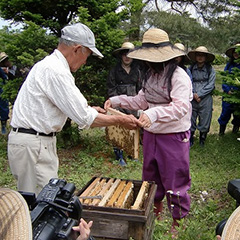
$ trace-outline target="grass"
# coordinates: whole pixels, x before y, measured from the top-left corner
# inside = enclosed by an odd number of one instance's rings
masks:
[[[191,196],[191,209],[189,215],[185,220],[180,223],[178,239],[191,240],[195,239],[208,240],[215,239],[215,228],[218,222],[227,217],[231,214],[235,207],[235,201],[227,192],[227,187],[228,181],[239,177],[240,161],[239,157],[240,149],[240,142],[236,140],[240,134],[235,135],[231,133],[231,125],[229,122],[225,136],[219,138],[218,133],[219,126],[217,120],[221,111],[221,97],[214,95],[214,100],[213,117],[210,132],[207,138],[205,147],[201,148],[197,143],[190,149],[190,168],[192,180],[192,185],[189,192]],[[105,137],[105,133],[103,129],[91,129],[81,131],[81,140],[79,145],[70,149],[59,149],[58,153],[60,161],[59,177],[65,179],[69,182],[75,183],[77,189],[81,189],[92,177],[97,176],[130,179],[141,179],[142,167],[142,156],[139,162],[129,161],[127,167],[121,168],[114,159],[114,154],[111,145],[106,142]],[[1,173],[0,180],[0,186],[16,189],[16,183],[10,172],[7,160],[7,136],[0,136],[0,169]],[[154,240],[163,240],[172,239],[168,233],[171,223],[171,217],[169,212],[165,206],[162,221],[155,221],[155,227],[153,237]],[[221,81],[217,78],[216,85],[216,89],[221,89]],[[202,195],[205,191],[208,195]]]

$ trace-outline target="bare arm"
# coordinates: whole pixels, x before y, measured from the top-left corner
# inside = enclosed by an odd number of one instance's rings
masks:
[[[92,127],[99,127],[115,125],[120,125],[128,129],[134,129],[138,127],[142,127],[142,123],[136,118],[132,115],[123,115],[125,116],[119,115],[107,115],[100,113],[99,113],[93,122],[91,126]]]

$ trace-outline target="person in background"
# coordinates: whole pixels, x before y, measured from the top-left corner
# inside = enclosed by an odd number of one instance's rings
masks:
[[[186,71],[192,81],[192,74],[189,68],[185,67],[187,66],[185,65],[190,63],[190,60],[188,56],[187,55],[187,51],[185,47],[182,43],[176,43],[173,45],[183,51],[183,55],[176,58],[178,62],[178,65]]]
[[[191,132],[190,145],[192,146],[194,143],[194,135],[197,128],[200,132],[200,137],[199,142],[200,146],[204,146],[207,135],[210,129],[212,114],[213,102],[212,93],[215,87],[215,80],[216,76],[215,71],[211,65],[211,63],[215,58],[214,54],[210,53],[206,47],[201,46],[193,50],[189,51],[188,55],[193,63],[189,68],[192,74],[193,95],[192,106],[191,128]]]
[[[142,125],[139,120],[132,115],[120,116],[106,115],[106,111],[100,107],[92,107],[88,105],[87,101],[75,84],[75,80],[71,72],[76,72],[80,67],[86,63],[88,57],[92,54],[99,57],[104,57],[95,46],[95,37],[91,30],[85,25],[81,23],[77,23],[63,28],[61,32],[61,37],[57,48],[53,53],[37,63],[31,69],[18,94],[14,104],[11,122],[12,129],[8,137],[8,158],[11,171],[17,181],[17,188],[21,191],[33,192],[37,195],[48,182],[52,178],[58,178],[58,168],[59,164],[56,145],[56,133],[61,131],[68,117],[78,124],[79,128],[83,129],[87,129],[91,127],[98,127],[114,125],[121,125],[126,128],[133,129]]]
[[[22,77],[21,73],[18,69],[16,65],[13,65],[8,56],[5,52],[1,52],[0,55],[0,69],[1,67],[0,77],[2,80],[2,85],[3,85],[7,82],[5,81],[16,79],[14,78]],[[0,99],[0,110],[1,122],[2,130],[1,128],[2,134],[6,134],[7,132],[7,127],[6,129],[7,123],[8,118],[9,120],[9,101],[4,99]],[[2,87],[0,90],[1,94],[3,92]]]
[[[142,88],[136,96],[131,96],[123,95],[112,97],[105,102],[104,109],[111,107],[116,108],[120,107],[125,109],[138,110],[144,110],[139,119],[144,128],[143,139],[143,162],[142,177],[144,181],[154,181],[157,185],[157,189],[154,201],[154,212],[158,218],[163,208],[163,200],[166,195],[167,199],[167,204],[173,219],[171,230],[173,236],[177,234],[176,227],[179,225],[178,220],[182,219],[188,214],[190,207],[190,197],[188,193],[191,183],[189,167],[189,145],[191,118],[192,83],[188,75],[177,63],[176,58],[183,55],[182,51],[171,44],[167,33],[161,29],[150,29],[143,34],[142,46],[130,52],[128,57],[142,61],[146,67]]]
[[[227,124],[232,116],[233,116],[232,122],[233,126],[232,132],[236,134],[239,130],[240,124],[240,118],[239,116],[234,114],[234,104],[229,103],[225,101],[223,96],[222,101],[222,111],[220,116],[218,119],[219,125],[220,123],[219,134],[220,136],[224,135],[226,128]],[[234,67],[240,69],[240,63],[236,63],[236,60],[239,59],[239,55],[236,51],[236,47],[240,47],[240,44],[236,44],[228,49],[225,54],[229,57],[229,60],[224,69],[224,71],[229,71],[227,72],[231,73]],[[237,88],[238,87],[227,85],[229,84],[223,83],[222,86],[223,92],[227,93],[228,94],[232,94]]]
[[[119,96],[117,95],[125,94],[128,96],[134,96],[138,93],[142,86],[141,74],[139,64],[134,60],[128,57],[127,54],[130,50],[134,49],[134,45],[130,42],[124,42],[121,47],[117,49],[113,52],[113,56],[117,58],[118,61],[116,65],[110,70],[109,75],[107,81],[108,97]],[[116,160],[119,161],[120,166],[125,166],[127,164],[123,158],[123,150],[116,147],[114,147],[114,152],[116,156]],[[118,110],[126,114],[132,114],[136,117],[138,117],[138,112],[134,110],[130,110],[118,108]]]

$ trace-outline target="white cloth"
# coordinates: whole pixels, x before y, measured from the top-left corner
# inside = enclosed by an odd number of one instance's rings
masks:
[[[47,134],[51,132],[60,132],[65,123],[67,118],[68,117],[78,124],[80,128],[89,128],[92,123],[99,113],[88,105],[87,101],[75,84],[75,80],[72,75],[67,61],[60,51],[56,50],[51,55],[44,58],[44,59],[33,66],[19,92],[13,108],[13,112],[11,126],[17,128],[31,128],[37,131]]]
[[[17,185],[18,191],[34,192],[37,196],[44,186],[48,183],[51,178],[58,178],[58,169],[59,163],[57,155],[56,142],[56,137],[48,137],[29,134],[11,131],[8,137],[8,158],[11,171],[14,176],[17,180]]]

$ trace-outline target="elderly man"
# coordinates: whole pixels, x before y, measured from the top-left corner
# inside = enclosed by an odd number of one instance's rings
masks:
[[[9,135],[8,144],[8,157],[11,170],[17,180],[18,190],[34,192],[38,194],[41,190],[49,181],[49,179],[57,177],[58,167],[59,162],[56,152],[56,132],[60,132],[68,117],[77,123],[81,128],[99,127],[113,125],[121,125],[127,128],[132,129],[142,125],[134,116],[115,116],[105,115],[105,110],[99,107],[90,107],[85,98],[75,84],[75,80],[71,72],[76,72],[80,67],[86,63],[88,57],[92,54],[99,57],[104,57],[95,46],[95,40],[94,35],[88,27],[81,23],[77,23],[63,28],[58,46],[53,53],[34,65],[19,92],[14,105],[11,124],[12,130]]]

